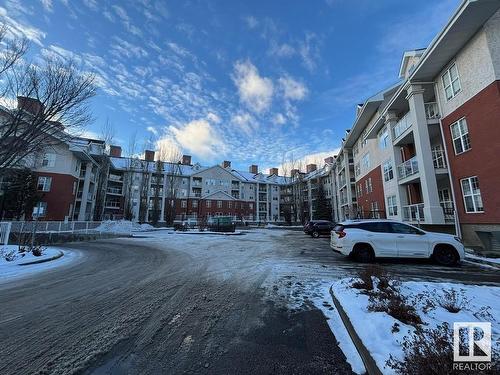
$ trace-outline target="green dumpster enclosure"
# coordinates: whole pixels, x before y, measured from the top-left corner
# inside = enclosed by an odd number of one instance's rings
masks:
[[[235,230],[235,225],[233,224],[232,217],[230,216],[218,216],[210,219],[209,224],[208,226],[210,231],[221,232],[234,232]]]

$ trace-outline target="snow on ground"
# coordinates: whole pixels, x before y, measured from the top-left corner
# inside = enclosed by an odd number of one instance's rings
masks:
[[[475,255],[467,253],[466,254],[466,259],[470,259],[474,260],[481,261],[489,263],[492,263],[500,265],[500,258],[490,258],[482,257]]]
[[[30,275],[34,273],[45,271],[71,263],[80,257],[80,253],[76,251],[61,250],[53,247],[44,247],[42,256],[36,257],[29,253],[23,256],[17,255],[16,253],[16,259],[12,261],[6,261],[2,255],[0,258],[0,283],[9,281]],[[42,263],[27,265],[19,265],[22,263],[49,258],[50,258],[58,254],[62,251],[64,256],[54,260]],[[19,246],[15,245],[9,245],[1,247],[0,252],[4,254],[12,251],[17,252]]]
[[[154,230],[155,228],[148,224],[141,224],[134,222],[124,220],[120,221],[105,221],[100,224],[95,230],[101,232],[112,233],[127,234],[133,232],[138,232]]]
[[[486,321],[492,323],[492,343],[500,350],[500,287],[480,286],[450,283],[412,282],[401,283],[401,293],[409,298],[427,328],[434,328],[446,321],[453,328],[453,322],[463,322]],[[360,290],[350,287],[352,279],[342,279],[332,285],[333,292],[343,306],[359,336],[384,374],[394,374],[393,370],[384,366],[391,354],[399,360],[403,359],[402,343],[415,331],[414,327],[401,322],[383,312],[370,312],[366,309],[369,303],[367,295],[359,294]],[[454,290],[459,293],[460,299],[466,305],[457,313],[452,313],[440,306],[438,302],[443,301],[445,292]],[[435,307],[425,313],[425,300],[429,300],[435,303]],[[399,324],[400,328],[399,332],[391,332],[395,323]]]

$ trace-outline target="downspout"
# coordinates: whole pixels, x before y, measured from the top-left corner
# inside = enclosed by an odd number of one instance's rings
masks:
[[[456,235],[462,239],[461,233],[461,229],[459,220],[459,216],[457,212],[457,203],[454,184],[453,183],[452,172],[449,160],[448,154],[448,150],[446,146],[446,141],[444,135],[444,129],[442,121],[442,114],[443,114],[440,100],[439,99],[438,83],[434,81],[434,91],[436,98],[436,102],[438,106],[439,114],[439,120],[441,137],[443,145],[446,161],[448,168],[449,181],[452,194],[452,197],[454,205],[455,231]]]

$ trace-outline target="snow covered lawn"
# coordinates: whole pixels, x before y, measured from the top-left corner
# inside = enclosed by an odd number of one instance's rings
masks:
[[[489,263],[500,266],[500,258],[488,258],[479,256],[472,254],[466,253],[466,260],[477,261],[487,263]]]
[[[422,321],[421,327],[427,329],[434,329],[446,322],[452,330],[454,322],[490,322],[492,326],[492,344],[496,350],[500,350],[500,287],[480,286],[450,283],[416,282],[401,282],[399,288],[401,295],[405,297],[409,305],[414,307],[416,312]],[[396,359],[400,360],[404,359],[403,343],[408,342],[417,329],[412,325],[403,323],[384,312],[369,311],[370,299],[362,290],[351,287],[355,279],[342,279],[332,284],[332,291],[343,307],[361,340],[376,362],[380,370],[385,374],[392,374],[396,372],[385,364],[391,355]],[[450,300],[452,305],[458,306],[460,311],[456,312],[450,312]],[[374,291],[378,288],[377,279],[375,279]]]
[[[42,256],[35,256],[30,252],[18,253],[18,246],[16,245],[0,246],[0,282],[2,282],[31,274],[32,273],[54,268],[70,262],[76,259],[79,255],[75,252],[66,252],[54,247],[43,247]],[[61,252],[64,256],[60,257],[57,259],[35,264],[23,265],[26,263],[49,259],[59,255]],[[14,260],[9,261],[5,260],[7,255]]]

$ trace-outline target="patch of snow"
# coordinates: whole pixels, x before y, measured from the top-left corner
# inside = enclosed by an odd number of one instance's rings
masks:
[[[6,261],[4,257],[0,257],[0,283],[6,282],[29,276],[33,274],[52,269],[71,263],[80,258],[80,252],[72,250],[68,251],[67,249],[63,250],[53,247],[45,247],[41,257],[36,257],[31,254],[27,254],[24,256],[17,256],[15,260],[11,261]],[[28,262],[52,257],[58,254],[61,250],[65,255],[55,260],[42,263],[27,265],[21,265],[19,264]],[[2,247],[2,251],[17,251],[17,245],[10,245]]]
[[[95,230],[101,232],[112,233],[125,234],[129,234],[133,232],[139,232],[150,231],[155,229],[154,227],[146,223],[142,224],[137,223],[131,221],[121,220],[119,221],[105,221],[100,224]]]
[[[409,298],[427,328],[435,328],[446,321],[452,327],[454,322],[486,321],[492,323],[492,344],[500,348],[500,287],[468,285],[452,283],[441,283],[412,281],[401,283],[400,292]],[[383,312],[369,312],[367,308],[369,304],[368,295],[360,294],[360,290],[350,287],[352,279],[343,279],[332,284],[332,290],[343,306],[359,336],[384,374],[394,374],[394,371],[385,365],[390,355],[400,360],[404,357],[402,345],[406,338],[414,333],[415,328],[399,321]],[[439,305],[439,301],[443,299],[444,291],[449,291],[453,289],[458,292],[463,299],[468,301],[464,307],[457,313],[451,313]],[[436,306],[425,314],[424,310],[425,298],[435,301]],[[399,323],[399,332],[391,332],[395,323]],[[418,296],[426,296],[419,299]]]

